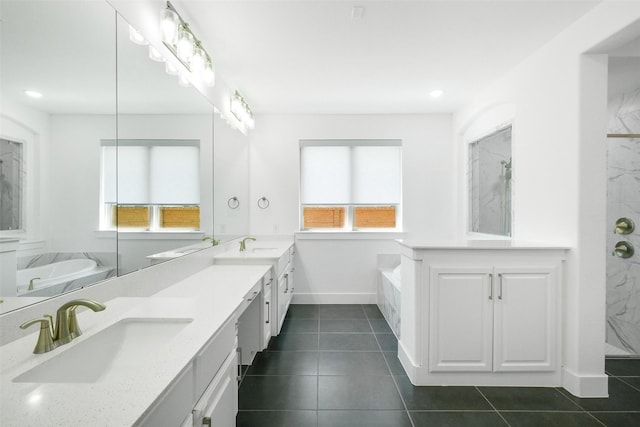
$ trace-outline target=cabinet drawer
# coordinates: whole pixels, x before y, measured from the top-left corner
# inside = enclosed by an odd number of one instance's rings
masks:
[[[276,276],[279,277],[288,267],[288,265],[290,261],[290,257],[289,250],[278,259],[278,260],[276,264]]]
[[[164,425],[170,426],[175,425],[181,425],[185,420],[185,414],[188,414],[192,407],[195,400],[193,395],[194,379],[194,374],[193,365],[189,364],[187,367],[152,406],[148,413],[136,426],[144,426],[152,427]]]
[[[226,360],[221,370],[211,383],[193,409],[193,418],[194,426],[200,426],[205,425],[227,427],[235,426],[238,407],[238,384],[236,380],[236,370],[238,365],[237,355],[236,351],[232,351]]]
[[[270,269],[263,277],[263,284],[264,288],[271,285],[273,281],[273,279],[272,270]]]
[[[227,357],[231,348],[233,348],[236,337],[236,327],[235,329],[236,317],[231,317],[220,330],[203,348],[197,356],[195,361],[196,383],[196,397],[201,394],[219,370]]]
[[[262,290],[262,281],[257,282],[252,288],[243,298],[243,300],[236,311],[236,314],[239,318],[248,307],[259,295]]]

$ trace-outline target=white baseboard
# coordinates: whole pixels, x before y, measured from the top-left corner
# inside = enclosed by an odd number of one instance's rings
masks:
[[[562,386],[573,395],[582,398],[604,398],[608,397],[608,377],[606,374],[581,376],[564,368],[562,370]]]
[[[373,293],[294,293],[292,301],[293,304],[377,304],[377,294]]]

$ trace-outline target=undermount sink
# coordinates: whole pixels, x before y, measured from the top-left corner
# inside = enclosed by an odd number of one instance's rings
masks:
[[[15,378],[13,382],[46,383],[93,383],[98,382],[113,374],[119,375],[145,368],[145,364],[150,357],[161,353],[164,346],[194,319],[187,318],[125,318],[81,342],[67,349],[63,347],[53,350],[61,353]]]
[[[254,248],[251,248],[246,251],[248,252],[259,253],[261,252],[272,251],[277,249],[278,248],[266,247],[258,247]]]

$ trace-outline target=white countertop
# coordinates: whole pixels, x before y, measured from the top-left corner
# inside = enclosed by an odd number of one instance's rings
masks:
[[[571,249],[569,245],[512,241],[507,239],[491,240],[467,240],[435,241],[426,241],[399,239],[397,242],[404,247],[415,250],[467,250],[471,249],[486,250],[521,250],[544,249],[555,249],[564,250]]]
[[[239,247],[222,253],[215,256],[216,259],[263,259],[268,260],[277,259],[284,255],[294,243],[292,240],[262,240],[252,241],[248,240],[246,243],[246,250],[241,252],[239,251]]]
[[[1,347],[0,374],[0,426],[129,426],[136,422],[214,334],[233,315],[245,295],[270,268],[266,265],[239,266],[227,265],[213,265],[152,296],[144,298],[116,298],[105,302],[107,309],[101,312],[84,311],[77,316],[84,334],[71,343],[44,354],[32,354],[39,332],[37,326],[33,327],[34,333]],[[16,383],[13,379],[43,362],[57,356],[120,320],[129,317],[159,318],[176,317],[194,319],[183,329],[157,354],[151,353],[144,370],[138,370],[125,376],[109,374],[93,383]]]

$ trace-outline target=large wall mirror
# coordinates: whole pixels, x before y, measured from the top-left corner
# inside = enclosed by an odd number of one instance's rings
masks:
[[[0,70],[0,143],[3,184],[0,238],[18,239],[16,285],[2,286],[0,313],[190,253],[248,231],[248,155],[247,138],[214,116],[213,107],[195,88],[179,86],[177,77],[165,73],[165,64],[149,59],[149,46],[133,43],[128,23],[107,2],[47,1],[3,1],[0,6],[2,44]],[[216,211],[220,222],[214,227],[214,184],[226,208],[227,199],[236,197],[242,202],[237,209]],[[49,275],[52,263],[65,262],[65,277],[54,278]],[[25,90],[41,92],[40,98],[28,97]],[[214,125],[221,140],[214,150]],[[214,177],[213,155],[221,171]]]
[[[5,162],[22,163],[20,176],[9,182],[2,182],[2,218],[6,215],[12,202],[3,189],[12,188],[12,193],[21,195],[19,214],[23,219],[18,229],[5,229],[0,232],[1,238],[19,238],[15,281],[12,285],[4,271],[0,311],[6,311],[114,276],[117,271],[117,244],[115,232],[100,233],[99,229],[100,165],[100,139],[116,139],[116,13],[106,2],[3,1],[0,5],[2,47],[1,52],[0,137],[22,147],[22,157],[18,159],[2,151],[3,175]]]
[[[190,253],[212,243],[213,230],[213,107],[202,94],[192,87],[180,85],[177,76],[167,73],[161,58],[151,59],[149,46],[135,37],[134,29],[118,14],[117,28],[118,62],[117,66],[118,100],[117,156],[109,156],[111,141],[102,140],[104,159],[117,158],[117,191],[103,189],[103,229],[118,227],[118,275],[123,274]],[[113,183],[114,174],[110,174],[108,182]]]
[[[478,233],[505,236],[511,236],[512,210],[512,156],[511,151],[512,129],[510,125],[469,143],[469,209],[470,231]]]

